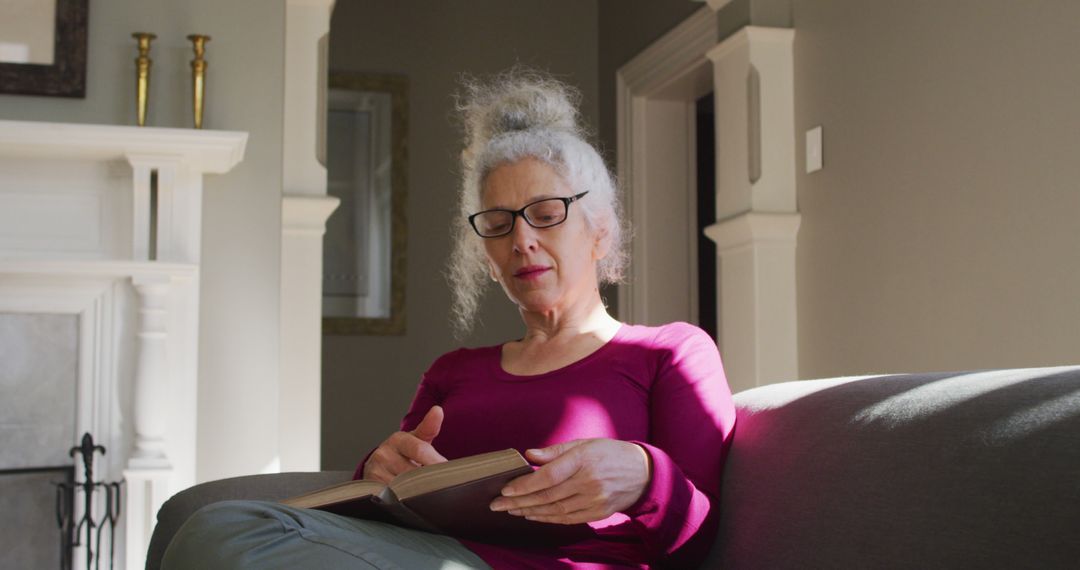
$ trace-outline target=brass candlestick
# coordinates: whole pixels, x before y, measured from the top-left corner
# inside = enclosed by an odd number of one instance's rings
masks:
[[[141,32],[131,34],[138,42],[139,56],[135,59],[136,69],[137,122],[138,126],[145,126],[147,116],[150,72],[152,61],[149,55],[151,41],[156,38],[156,34]]]
[[[193,43],[195,58],[191,62],[193,82],[193,93],[194,127],[201,130],[203,120],[206,70],[208,65],[204,58],[205,50],[205,43],[211,40],[210,36],[204,35],[193,34],[186,37]]]

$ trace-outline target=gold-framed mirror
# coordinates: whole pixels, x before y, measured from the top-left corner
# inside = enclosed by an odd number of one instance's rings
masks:
[[[328,175],[328,194],[341,199],[339,209],[328,221],[324,238],[323,291],[323,332],[332,335],[400,335],[406,332],[405,314],[407,231],[406,207],[407,183],[408,81],[404,76],[396,75],[331,71],[327,89],[326,132],[326,163]]]

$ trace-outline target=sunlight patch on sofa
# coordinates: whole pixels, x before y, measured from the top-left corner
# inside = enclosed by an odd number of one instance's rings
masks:
[[[739,409],[749,413],[757,413],[786,406],[796,401],[821,391],[868,378],[884,376],[880,374],[811,380],[801,380],[761,386],[738,393]]]
[[[1080,389],[1070,392],[1015,412],[996,422],[980,434],[983,441],[989,445],[1000,446],[1014,440],[1026,437],[1054,423],[1066,420],[1073,416],[1080,415]]]
[[[1066,370],[1073,367],[1058,367],[1054,368],[1041,368],[976,372],[948,377],[919,386],[890,397],[864,409],[852,418],[853,422],[866,423],[882,423],[890,427],[894,427],[922,419],[933,414],[941,413],[957,405],[997,390]]]

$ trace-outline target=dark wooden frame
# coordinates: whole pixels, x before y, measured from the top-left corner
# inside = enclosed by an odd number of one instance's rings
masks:
[[[408,140],[408,100],[409,82],[405,76],[385,74],[329,71],[329,88],[390,93],[392,103],[391,118],[391,152],[392,156],[391,177],[391,283],[390,314],[389,318],[337,317],[323,317],[323,333],[327,335],[403,335],[406,331],[406,314],[407,206]]]
[[[87,57],[88,15],[88,0],[56,0],[56,20],[54,59],[53,65],[6,63],[0,63],[0,94],[39,95],[78,98],[85,98]]]

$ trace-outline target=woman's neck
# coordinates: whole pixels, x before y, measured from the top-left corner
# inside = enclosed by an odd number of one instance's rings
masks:
[[[521,314],[526,327],[526,332],[522,342],[526,344],[543,343],[555,339],[571,339],[584,335],[594,335],[605,341],[611,339],[621,323],[608,314],[597,289],[591,295],[587,296],[582,302],[562,310],[552,310],[544,312],[531,312],[522,310]]]

